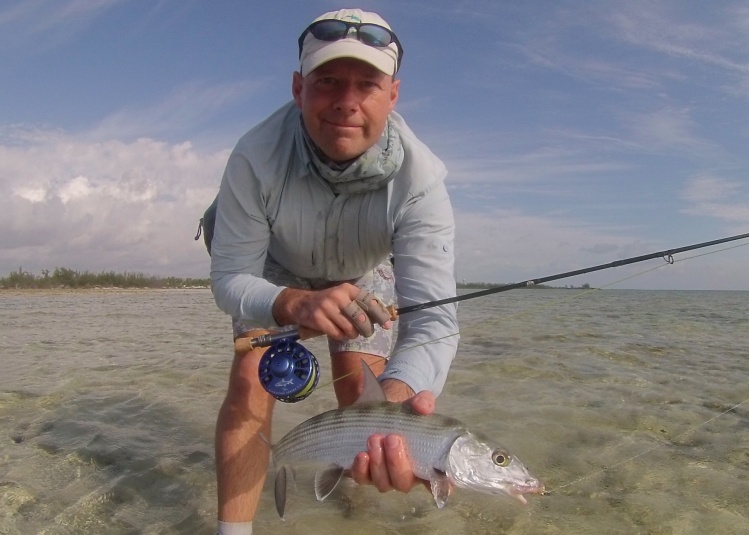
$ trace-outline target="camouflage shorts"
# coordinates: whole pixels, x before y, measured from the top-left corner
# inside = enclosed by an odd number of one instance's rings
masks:
[[[370,338],[359,337],[352,340],[338,341],[328,338],[328,343],[331,354],[347,351],[358,352],[375,355],[386,358],[390,356],[395,338],[397,320],[388,331],[376,324],[374,333]],[[394,276],[391,261],[389,258],[357,279],[347,281],[372,293],[386,306],[396,305]],[[281,266],[268,255],[264,268],[263,277],[274,284],[292,288],[316,290],[330,287],[338,283],[320,279],[307,279],[296,276]],[[259,326],[253,326],[235,319],[233,323],[234,338]]]

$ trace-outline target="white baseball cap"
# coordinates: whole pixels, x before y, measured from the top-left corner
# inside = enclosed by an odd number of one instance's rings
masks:
[[[354,58],[369,63],[385,74],[394,75],[399,69],[402,56],[402,49],[397,38],[386,21],[376,14],[358,9],[343,9],[326,13],[315,19],[299,38],[300,58],[300,72],[304,76],[326,62],[340,58]],[[344,24],[319,24],[327,20],[340,21]]]

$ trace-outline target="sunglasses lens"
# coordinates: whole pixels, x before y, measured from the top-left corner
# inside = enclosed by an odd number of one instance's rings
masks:
[[[358,33],[359,39],[364,43],[370,46],[377,47],[385,47],[392,43],[393,40],[390,33],[384,28],[378,25],[366,24],[362,24],[359,28]]]
[[[335,41],[344,38],[348,31],[348,27],[343,21],[329,20],[324,20],[314,25],[310,28],[310,32],[316,39],[324,41]]]

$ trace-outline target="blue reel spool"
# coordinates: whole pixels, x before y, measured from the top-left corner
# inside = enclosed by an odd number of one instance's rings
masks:
[[[259,375],[260,381],[265,390],[278,400],[288,403],[294,403],[305,399],[317,386],[319,379],[319,365],[313,354],[292,338],[283,338],[273,342],[266,351],[261,359],[259,366]]]

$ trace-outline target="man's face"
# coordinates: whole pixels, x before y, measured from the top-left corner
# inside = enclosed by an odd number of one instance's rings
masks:
[[[397,103],[399,82],[365,62],[348,58],[341,58],[325,63],[303,77],[300,73],[294,72],[292,91],[295,102],[301,110],[305,126],[314,143],[327,157],[336,162],[343,162],[356,158],[377,142],[384,129],[387,117]]]

